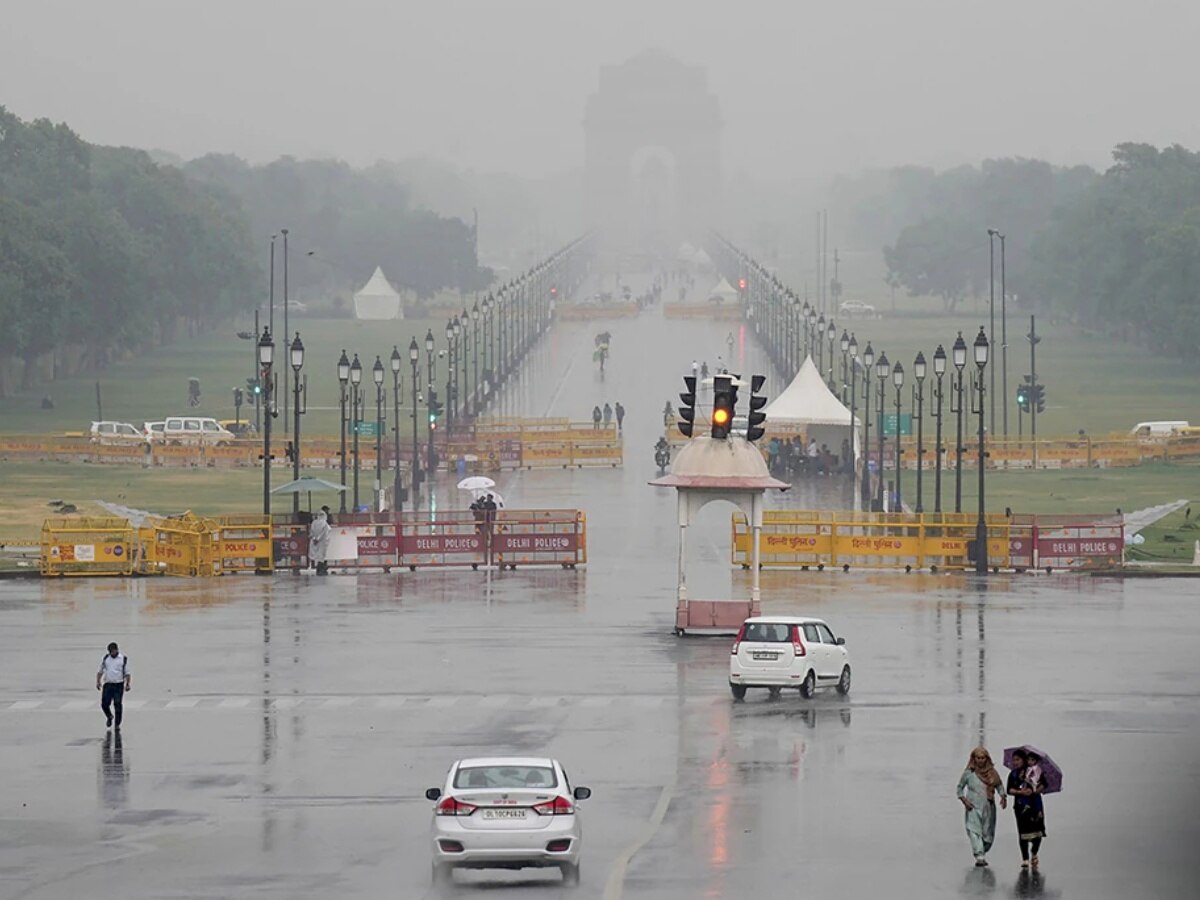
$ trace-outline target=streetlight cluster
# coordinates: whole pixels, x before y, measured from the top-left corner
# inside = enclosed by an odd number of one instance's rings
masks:
[[[715,235],[710,254],[723,274],[745,285],[746,312],[774,365],[792,378],[810,356],[830,388],[851,409],[851,447],[854,452],[853,423],[858,422],[859,400],[858,380],[861,373],[863,410],[863,446],[868,458],[861,475],[861,500],[863,507],[884,511],[885,439],[890,435],[895,441],[895,474],[894,509],[902,509],[901,485],[902,449],[900,440],[905,369],[900,361],[890,362],[885,351],[877,353],[869,341],[861,352],[855,334],[844,329],[839,340],[832,313],[802,299],[756,260],[719,235]],[[936,423],[934,512],[942,513],[942,473],[947,448],[943,444],[944,379],[952,362],[950,412],[956,415],[956,438],[954,450],[955,491],[954,512],[962,513],[962,460],[967,449],[964,443],[964,391],[970,396],[969,412],[977,417],[978,510],[975,547],[976,572],[987,572],[987,535],[985,519],[985,412],[987,388],[985,378],[991,346],[986,329],[982,325],[971,347],[973,366],[968,373],[968,345],[960,331],[948,355],[940,343],[934,353],[930,398]],[[917,426],[916,513],[924,513],[922,485],[925,452],[923,423],[928,363],[922,351],[913,359],[910,409]],[[876,417],[878,447],[873,491],[870,436],[872,411]],[[885,414],[889,378],[894,392],[894,422],[887,423]],[[835,378],[835,340],[841,351],[841,381]],[[872,375],[877,383],[875,404],[872,408]]]

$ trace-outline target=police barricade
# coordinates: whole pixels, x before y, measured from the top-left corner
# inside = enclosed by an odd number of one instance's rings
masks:
[[[663,311],[665,318],[700,318],[724,320],[739,320],[743,318],[743,314],[740,304],[720,304],[706,303],[702,304],[678,303],[663,303]]]
[[[344,572],[366,569],[381,569],[386,572],[397,565],[398,559],[395,522],[391,513],[368,513],[334,513],[331,518],[331,531],[325,559],[330,570]],[[285,514],[272,517],[274,569],[300,571],[311,567],[309,556],[309,525],[312,518],[306,514]]]
[[[46,520],[42,526],[39,571],[44,576],[105,575],[109,576],[130,575],[134,570],[137,545],[136,531],[128,520],[114,517],[69,519],[55,518]]]
[[[570,464],[578,468],[594,466],[604,466],[617,467],[623,464],[623,444],[617,441],[576,441],[569,444],[571,453]]]
[[[1108,516],[1088,518],[1077,516],[1034,516],[1020,518],[1029,522],[1030,544],[1034,554],[1032,566],[1051,572],[1056,569],[1081,570],[1101,568],[1117,568],[1123,564],[1124,542],[1124,524],[1122,516]]]
[[[463,511],[440,513],[434,519],[420,513],[405,514],[401,520],[401,563],[413,570],[430,567],[497,565],[501,568],[535,565],[549,565],[572,568],[586,563],[586,517],[579,510],[499,510],[490,517],[477,517],[473,512]]]
[[[140,533],[143,546],[143,556],[140,571],[147,574],[162,574],[176,576],[212,576],[221,574],[220,528],[215,521],[198,517],[189,512],[180,516],[151,519]]]
[[[852,567],[920,569],[969,568],[975,564],[976,519],[963,515],[931,516],[899,513],[843,512],[766,510],[760,540],[760,564],[765,567],[798,568]],[[1028,568],[1033,561],[1013,554],[1013,522],[1002,516],[987,516],[989,569],[1013,568],[1022,563]],[[731,563],[749,569],[751,557],[751,535],[743,513],[732,514]]]
[[[521,442],[521,468],[527,469],[542,468],[566,468],[572,463],[572,446],[570,442],[565,441]]]
[[[270,572],[273,568],[272,524],[270,518],[259,515],[223,516],[216,520],[220,531],[218,548],[221,573],[250,572]]]
[[[561,304],[557,306],[554,314],[563,320],[600,320],[614,318],[621,318],[636,317],[639,313],[639,306],[635,303],[612,303],[614,304],[588,305]]]

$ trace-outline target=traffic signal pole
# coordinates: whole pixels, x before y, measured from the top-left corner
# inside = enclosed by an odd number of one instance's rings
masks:
[[[1036,428],[1038,399],[1037,394],[1038,377],[1036,367],[1036,346],[1039,340],[1036,334],[1035,316],[1031,314],[1030,319],[1031,324],[1028,339],[1030,343],[1031,364],[1030,362],[1031,388],[1033,393],[1030,399],[1030,427],[1032,446],[1032,467],[1036,470],[1038,462],[1037,430]]]

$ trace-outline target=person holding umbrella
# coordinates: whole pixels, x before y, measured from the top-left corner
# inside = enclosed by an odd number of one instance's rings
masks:
[[[956,795],[965,809],[964,819],[965,827],[977,867],[987,867],[986,854],[993,846],[996,820],[995,795],[999,793],[1001,809],[1007,808],[1005,788],[987,750],[979,745],[972,752],[957,785]]]
[[[1021,868],[1038,868],[1040,845],[1046,834],[1042,794],[1061,790],[1061,771],[1055,763],[1035,748],[1027,745],[1005,749],[1004,765],[1011,770],[1008,779],[1008,793],[1013,796],[1013,804],[1022,858]]]

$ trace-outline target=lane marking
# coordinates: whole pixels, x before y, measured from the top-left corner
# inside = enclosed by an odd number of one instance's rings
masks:
[[[663,788],[655,807],[638,838],[620,853],[611,868],[602,896],[604,900],[620,900],[628,866],[632,859],[657,833],[665,817],[677,784],[677,773]]]

